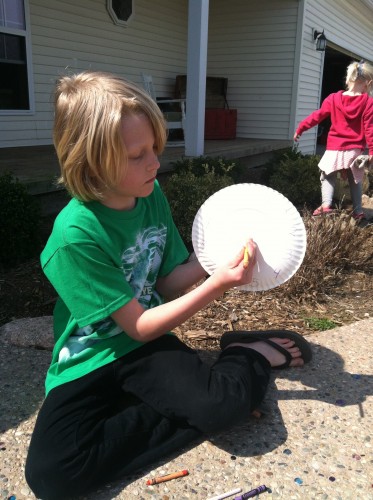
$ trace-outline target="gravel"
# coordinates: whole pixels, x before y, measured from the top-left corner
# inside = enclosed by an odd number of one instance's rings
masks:
[[[323,332],[317,332],[308,338],[312,344],[315,359],[304,368],[276,372],[277,377],[272,379],[263,407],[263,415],[258,419],[250,418],[244,424],[219,435],[211,436],[187,449],[117,483],[107,485],[88,496],[85,500],[123,500],[130,499],[177,500],[190,499],[203,500],[236,488],[246,491],[265,483],[270,490],[260,496],[264,499],[327,499],[340,500],[373,499],[373,444],[372,440],[373,418],[373,317],[355,323]],[[0,332],[2,347],[0,351],[0,499],[35,500],[24,479],[24,466],[29,442],[36,416],[44,395],[44,378],[50,359],[50,351],[15,345],[10,342],[10,336]],[[146,486],[146,479],[188,468],[190,475],[152,486]],[[211,362],[217,354],[212,351],[201,351],[202,357]]]

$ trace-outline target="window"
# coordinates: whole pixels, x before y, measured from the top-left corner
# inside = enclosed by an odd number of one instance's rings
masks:
[[[107,9],[115,24],[127,26],[129,21],[130,21],[134,14],[133,9],[133,0],[107,0]]]
[[[29,83],[27,57],[27,36],[24,0],[0,0],[0,110],[30,110]]]

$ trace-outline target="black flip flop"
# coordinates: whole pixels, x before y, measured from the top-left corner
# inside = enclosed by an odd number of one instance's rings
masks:
[[[276,337],[279,338],[287,338],[293,341],[300,350],[305,364],[312,359],[312,352],[309,342],[302,336],[295,332],[284,330],[266,330],[262,331],[258,331],[241,331],[225,332],[220,339],[220,346],[222,350],[233,343],[250,343],[258,341],[262,341],[270,345],[280,352],[285,356],[286,360],[282,365],[271,368],[274,369],[281,369],[289,367],[291,361],[294,359],[288,351],[278,344],[268,339]]]

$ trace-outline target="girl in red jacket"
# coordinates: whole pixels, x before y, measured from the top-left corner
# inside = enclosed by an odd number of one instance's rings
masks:
[[[294,135],[294,140],[298,141],[302,133],[318,124],[329,117],[331,121],[331,125],[327,140],[326,151],[320,161],[322,204],[312,214],[316,216],[325,213],[332,212],[332,202],[338,170],[342,170],[342,175],[348,179],[353,207],[353,217],[358,220],[364,219],[365,215],[362,209],[362,183],[364,175],[364,170],[359,160],[355,161],[362,154],[367,145],[369,150],[369,163],[373,162],[373,99],[370,95],[373,89],[373,65],[363,61],[350,63],[347,69],[346,81],[347,91],[342,90],[331,94],[324,100],[320,109],[313,112],[299,124]]]

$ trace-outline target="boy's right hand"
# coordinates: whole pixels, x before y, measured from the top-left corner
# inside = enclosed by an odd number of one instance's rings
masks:
[[[206,280],[198,286],[193,288],[187,293],[153,308],[145,309],[135,297],[116,311],[112,313],[112,317],[125,333],[132,338],[141,342],[147,342],[158,338],[181,324],[232,287],[249,284],[252,280],[253,270],[255,263],[256,244],[250,239],[247,244],[250,256],[248,265],[244,267],[244,246],[233,260],[225,265],[220,267]],[[189,266],[194,262],[177,267],[181,268]],[[197,261],[199,268],[203,269]]]
[[[252,280],[254,266],[256,262],[256,252],[257,246],[251,238],[247,243],[247,247],[249,256],[249,261],[247,265],[245,265],[245,247],[243,247],[236,256],[227,264],[216,269],[210,279],[216,282],[218,287],[227,290],[233,287],[249,284]]]

